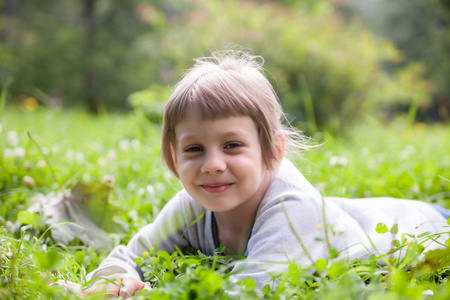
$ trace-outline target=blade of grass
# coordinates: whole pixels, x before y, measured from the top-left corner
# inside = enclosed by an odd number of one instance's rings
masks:
[[[13,80],[9,77],[8,77],[5,82],[3,86],[2,90],[0,94],[0,121],[3,115],[4,109],[4,108],[6,104],[6,99],[8,88],[12,81]]]
[[[27,132],[28,136],[30,139],[36,146],[39,150],[40,152],[43,156],[51,172],[52,176],[58,185],[59,187],[59,189],[63,194],[65,198],[67,196],[64,191],[63,187],[61,184],[58,180],[51,165],[50,161],[43,151],[39,144],[33,139],[30,132]]]

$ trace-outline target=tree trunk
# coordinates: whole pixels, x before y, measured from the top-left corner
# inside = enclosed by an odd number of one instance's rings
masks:
[[[6,0],[4,5],[4,9],[3,13],[4,17],[4,26],[1,32],[1,36],[0,39],[3,44],[5,44],[10,38],[13,25],[14,17],[16,6],[16,0]]]
[[[84,78],[85,76],[86,99],[85,99],[87,107],[91,113],[97,114],[99,112],[98,93],[98,79],[97,74],[95,69],[94,56],[95,47],[96,39],[97,25],[95,11],[95,4],[96,0],[84,0],[83,19],[84,23],[85,35],[85,63],[86,61]]]

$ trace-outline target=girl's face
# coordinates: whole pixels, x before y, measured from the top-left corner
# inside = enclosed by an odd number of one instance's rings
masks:
[[[175,128],[176,143],[173,154],[180,180],[187,192],[198,202],[210,211],[219,212],[231,212],[237,209],[256,209],[271,182],[271,172],[264,166],[257,127],[250,117],[246,116],[229,117],[212,120],[204,120],[196,109],[191,109],[186,116]]]

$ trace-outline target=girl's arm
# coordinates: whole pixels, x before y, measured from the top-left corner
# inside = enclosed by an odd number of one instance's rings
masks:
[[[191,237],[186,236],[184,231],[191,222],[204,211],[186,197],[186,193],[182,191],[167,203],[153,223],[147,225],[140,230],[130,241],[127,246],[121,245],[113,249],[97,269],[87,275],[87,281],[105,276],[117,279],[122,282],[121,278],[133,278],[140,282],[144,279],[142,271],[135,261],[136,257],[142,257],[144,252],[148,251],[155,248],[169,252],[173,252],[176,246],[181,249],[186,247],[194,242]],[[99,288],[91,288],[86,291],[98,291]],[[128,280],[125,282],[132,282]]]

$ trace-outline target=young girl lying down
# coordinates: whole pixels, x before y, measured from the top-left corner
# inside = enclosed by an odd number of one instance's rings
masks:
[[[249,277],[255,279],[259,291],[271,279],[269,272],[284,266],[283,262],[294,261],[300,264],[312,264],[318,259],[328,257],[329,249],[325,240],[325,231],[328,230],[332,248],[340,252],[340,256],[352,260],[392,249],[392,236],[379,234],[374,230],[380,221],[390,227],[398,223],[398,233],[419,234],[423,232],[445,232],[447,210],[423,202],[388,198],[349,199],[339,198],[322,198],[319,193],[284,155],[286,150],[306,149],[305,140],[296,130],[283,124],[284,115],[276,94],[263,72],[259,57],[237,51],[226,51],[198,60],[177,85],[165,108],[162,132],[162,155],[164,161],[185,188],[167,203],[153,223],[144,227],[125,245],[116,247],[96,270],[88,275],[89,279],[101,276],[106,276],[122,284],[97,284],[83,291],[81,295],[100,292],[127,297],[142,289],[151,289],[143,281],[143,273],[134,260],[154,247],[170,252],[177,248],[193,247],[210,256],[222,244],[230,251],[247,257],[235,265],[230,278],[233,283]],[[439,242],[445,242],[441,237],[436,242],[430,241],[427,250],[439,247]],[[74,288],[73,283],[65,283]]]

